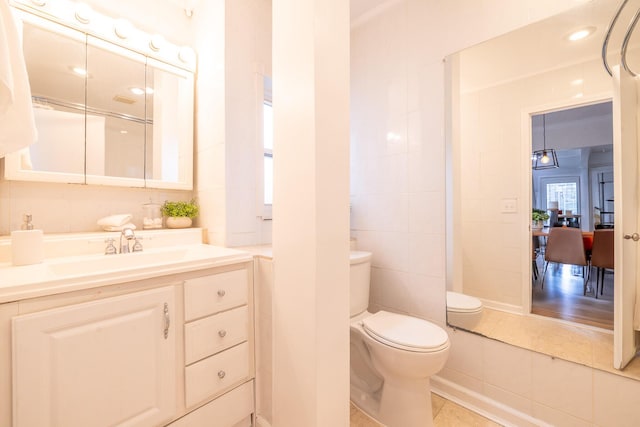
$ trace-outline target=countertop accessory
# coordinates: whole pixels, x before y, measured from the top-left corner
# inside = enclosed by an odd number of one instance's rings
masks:
[[[16,266],[35,264],[39,263],[43,261],[43,234],[42,230],[33,229],[32,214],[25,214],[23,217],[23,223],[20,230],[13,231],[11,234],[11,242],[12,264]]]

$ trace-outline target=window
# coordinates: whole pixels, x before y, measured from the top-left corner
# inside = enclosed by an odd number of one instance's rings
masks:
[[[549,202],[554,201],[558,201],[558,209],[564,212],[571,211],[574,213],[579,213],[580,209],[579,177],[558,177],[550,178],[542,178],[541,180],[543,192],[543,202],[542,206],[549,206]]]
[[[273,119],[272,90],[272,83],[270,77],[266,76],[261,76],[262,84],[262,91],[259,95],[261,98],[259,102],[263,108],[258,108],[262,124],[262,133],[259,140],[260,150],[257,154],[259,155],[259,163],[258,168],[262,169],[262,173],[258,173],[258,179],[261,181],[258,183],[257,200],[260,206],[258,216],[265,220],[272,220],[273,190],[273,176],[274,172],[273,151],[273,134],[274,130]]]
[[[272,205],[273,201],[273,110],[271,102],[265,101],[263,104],[263,148],[264,152],[263,156],[264,160],[264,205]]]

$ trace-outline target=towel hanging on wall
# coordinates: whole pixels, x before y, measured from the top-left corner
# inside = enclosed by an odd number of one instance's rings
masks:
[[[26,147],[35,142],[37,136],[32,107],[31,94],[26,67],[16,24],[7,0],[0,0],[0,157]]]

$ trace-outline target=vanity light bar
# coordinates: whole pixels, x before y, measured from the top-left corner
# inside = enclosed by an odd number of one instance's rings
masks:
[[[89,5],[71,0],[58,0],[54,1],[42,0],[9,0],[10,4],[20,10],[54,21],[133,51],[191,72],[195,72],[196,64],[196,54],[192,48],[186,46],[182,47],[169,42],[160,34],[151,35],[137,28],[126,19],[109,17],[92,9]]]

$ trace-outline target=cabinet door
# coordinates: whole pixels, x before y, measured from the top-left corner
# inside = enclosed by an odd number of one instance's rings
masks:
[[[175,314],[174,287],[169,286],[161,288],[21,316],[13,317],[13,341],[14,427],[46,427],[155,426],[174,417],[176,405],[176,360],[175,323],[171,317]]]

